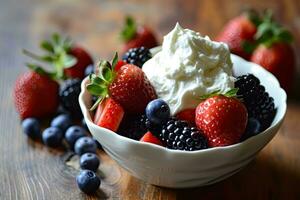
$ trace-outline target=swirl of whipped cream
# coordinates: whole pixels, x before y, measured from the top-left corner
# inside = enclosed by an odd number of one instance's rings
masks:
[[[219,90],[223,93],[233,88],[234,86],[234,80],[232,67],[232,63],[230,57],[230,52],[227,45],[223,43],[211,41],[208,36],[203,37],[197,32],[188,29],[184,29],[177,23],[174,29],[164,37],[162,49],[143,65],[143,70],[146,75],[155,89],[159,98],[161,98],[169,104],[171,110],[171,114],[173,115],[187,108],[196,108],[200,101],[200,96]]]

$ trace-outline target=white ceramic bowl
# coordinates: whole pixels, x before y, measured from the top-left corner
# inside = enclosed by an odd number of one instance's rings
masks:
[[[275,100],[275,104],[277,111],[275,118],[271,126],[266,130],[256,136],[252,137],[241,143],[225,147],[220,147],[191,152],[172,150],[153,144],[136,141],[119,135],[107,129],[95,125],[92,121],[92,117],[89,111],[91,104],[91,97],[84,86],[89,80],[85,79],[82,84],[82,89],[79,100],[82,111],[88,127],[93,136],[101,143],[107,154],[121,166],[134,176],[147,182],[155,185],[173,188],[184,188],[208,185],[222,180],[232,175],[237,172],[251,161],[255,156],[275,135],[282,124],[286,111],[286,93],[280,86],[278,81],[273,75],[256,64],[248,62],[238,56],[232,55],[231,57],[233,62],[234,72],[235,76],[252,73],[258,77],[269,93]]]

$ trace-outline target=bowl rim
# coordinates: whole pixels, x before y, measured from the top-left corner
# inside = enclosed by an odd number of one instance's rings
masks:
[[[279,82],[275,76],[259,65],[248,61],[236,55],[232,54],[230,55],[235,58],[240,60],[240,62],[245,62],[252,65],[259,70],[267,74],[271,78],[275,85],[279,90],[283,99],[280,102],[284,103],[277,106],[282,106],[283,111],[279,117],[278,122],[274,123],[269,127],[265,130],[256,135],[251,137],[246,140],[232,145],[219,147],[215,147],[193,151],[182,151],[171,149],[158,145],[146,142],[141,142],[137,140],[134,140],[118,134],[106,128],[100,127],[93,122],[90,113],[89,109],[88,109],[84,99],[86,95],[90,95],[85,87],[88,82],[88,76],[83,80],[81,84],[81,91],[79,97],[79,103],[85,120],[88,125],[91,126],[97,130],[111,134],[111,137],[116,137],[113,139],[121,140],[138,145],[148,146],[149,148],[153,148],[159,151],[164,154],[167,153],[172,153],[188,155],[192,155],[204,153],[209,153],[219,151],[231,150],[239,147],[251,142],[262,135],[269,134],[270,130],[281,124],[284,119],[286,113],[287,107],[287,97],[286,93],[282,87],[281,89]],[[278,111],[275,116],[275,118],[278,114]]]

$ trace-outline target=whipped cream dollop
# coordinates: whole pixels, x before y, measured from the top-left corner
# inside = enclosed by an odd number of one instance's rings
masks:
[[[162,49],[143,65],[143,70],[146,75],[155,89],[159,98],[161,98],[169,104],[171,110],[171,114],[173,115],[187,108],[196,108],[201,101],[200,96],[211,93],[220,90],[223,94],[234,87],[234,80],[232,67],[232,63],[230,57],[230,52],[227,45],[223,43],[211,41],[208,36],[203,37],[197,32],[188,29],[184,29],[177,23],[174,29],[163,38]]]

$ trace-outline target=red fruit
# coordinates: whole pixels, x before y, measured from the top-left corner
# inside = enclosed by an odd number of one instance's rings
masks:
[[[124,111],[122,107],[115,101],[111,98],[107,98],[109,99],[106,99],[100,104],[99,105],[95,116],[94,123],[101,127],[109,129],[115,132],[117,131],[120,124],[124,115]]]
[[[128,63],[124,62],[126,61],[119,60],[116,65],[114,69],[116,71],[118,71],[121,67],[122,66]]]
[[[250,58],[250,54],[245,51],[243,47],[244,42],[246,42],[253,43],[254,39],[254,36],[257,30],[256,26],[255,25],[247,16],[243,15],[234,18],[227,23],[221,32],[216,38],[216,41],[227,43],[231,52],[240,56],[246,59]]]
[[[238,99],[221,95],[219,95],[207,99],[199,104],[196,109],[196,116],[195,121],[198,128],[203,131],[208,140],[209,146],[214,147],[231,145],[239,142],[241,137],[245,130],[247,122],[247,112],[246,108]]]
[[[176,118],[180,119],[181,120],[187,121],[189,124],[189,125],[193,126],[195,123],[195,109],[187,109],[183,110],[176,114]]]
[[[292,87],[294,78],[295,70],[296,72],[295,63],[295,56],[293,51],[290,45],[286,43],[274,43],[271,47],[267,47],[264,45],[260,45],[253,53],[253,54],[250,59],[251,61],[260,65],[277,77],[281,85],[286,91],[290,91]]]
[[[126,112],[133,114],[142,113],[145,109],[148,103],[152,100],[157,98],[156,93],[153,87],[144,73],[140,68],[134,65],[130,64],[126,64],[119,69],[116,73],[116,76],[112,83],[109,86],[109,95],[119,103],[120,103]]]
[[[145,142],[152,143],[158,145],[163,146],[163,145],[160,140],[156,137],[149,131],[140,139],[140,141]]]
[[[84,72],[87,66],[94,63],[90,55],[81,47],[77,46],[73,46],[68,53],[73,56],[77,59],[77,63],[73,66],[69,68],[66,68],[64,69],[65,75],[71,78],[78,78],[83,79],[84,77]]]
[[[30,117],[36,117],[38,118],[48,116],[54,113],[57,109],[59,102],[58,93],[59,87],[58,83],[54,81],[45,75],[41,75],[35,72],[27,72],[18,77],[15,84],[14,91],[14,101],[16,108],[22,119]]]

